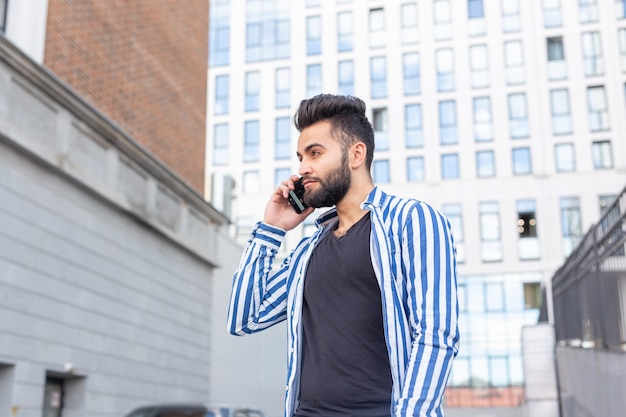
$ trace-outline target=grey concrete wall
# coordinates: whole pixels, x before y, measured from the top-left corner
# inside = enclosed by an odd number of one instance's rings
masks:
[[[282,323],[259,333],[240,337],[230,335],[226,329],[227,308],[230,296],[233,270],[229,269],[222,274],[216,274],[213,284],[213,300],[212,313],[214,334],[211,343],[211,401],[218,403],[244,403],[248,405],[261,407],[270,417],[282,417],[285,390],[287,359],[286,349],[287,343],[286,327]],[[233,243],[223,243],[219,251],[223,265],[237,265],[243,249]]]
[[[557,364],[562,412],[562,417],[592,417],[623,416],[626,409],[626,352],[610,351],[598,349],[586,349],[561,346],[557,346]]]
[[[120,417],[136,406],[148,403],[192,400],[243,403],[268,409],[272,415],[280,415],[284,393],[284,334],[278,329],[248,340],[232,337],[225,332],[225,314],[231,278],[242,249],[227,235],[227,220],[174,174],[53,77],[0,36],[0,416],[41,417],[46,375],[64,378],[66,391],[64,417]]]
[[[558,389],[556,375],[555,339],[553,326],[546,323],[533,326],[525,326],[522,330],[522,343],[527,417],[559,417]]]
[[[73,375],[85,378],[86,396],[63,415],[70,416],[118,416],[138,402],[188,399],[207,400],[210,368],[211,284],[213,269],[208,263],[106,202],[3,144],[0,148],[0,267],[0,362],[16,367],[12,401],[19,407],[19,416],[41,416],[45,372],[65,373],[71,366]]]

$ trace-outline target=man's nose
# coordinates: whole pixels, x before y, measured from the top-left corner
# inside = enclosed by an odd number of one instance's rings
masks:
[[[303,158],[300,162],[299,171],[299,175],[303,176],[309,174],[310,174],[310,164],[304,159]]]

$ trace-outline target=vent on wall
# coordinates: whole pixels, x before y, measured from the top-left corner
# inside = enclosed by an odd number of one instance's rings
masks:
[[[215,208],[223,213],[226,217],[231,218],[232,210],[232,200],[234,199],[234,195],[233,191],[235,187],[235,180],[230,175],[218,173],[212,174],[211,195],[211,203]]]

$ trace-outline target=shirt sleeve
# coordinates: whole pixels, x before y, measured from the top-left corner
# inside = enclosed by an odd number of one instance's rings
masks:
[[[272,264],[286,233],[284,230],[259,221],[255,226],[234,276],[233,281],[227,321],[227,330],[234,335],[243,335],[262,330],[280,322],[286,318],[286,281],[290,256],[286,259],[278,270],[272,274]]]
[[[412,331],[411,340],[411,350],[400,399],[395,408],[395,416],[443,416],[441,405],[453,359],[458,354],[459,333],[457,324],[458,314],[456,267],[456,253],[450,223],[443,215],[426,204],[422,203],[416,205],[403,229],[402,265],[407,293],[407,304]]]

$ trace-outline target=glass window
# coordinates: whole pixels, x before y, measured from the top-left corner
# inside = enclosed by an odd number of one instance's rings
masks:
[[[467,290],[466,290],[468,302],[467,309],[468,312],[479,313],[482,313],[486,310],[484,296],[484,288],[481,281],[477,282],[470,282],[467,286]],[[480,317],[485,317],[481,314]]]
[[[459,307],[459,311],[462,312],[466,312],[468,311],[467,307],[468,303],[467,296],[467,285],[464,283],[459,283],[457,289],[457,296]],[[454,226],[452,226],[453,229],[453,233],[457,232],[454,230]],[[456,241],[456,234],[455,235],[455,243]],[[444,210],[445,212],[445,208],[444,206]]]
[[[530,148],[526,147],[519,148],[512,148],[513,175],[527,175],[532,173],[531,159],[530,152]]]
[[[496,387],[508,387],[510,384],[509,372],[508,359],[507,357],[489,357],[489,379],[491,386]]]
[[[308,16],[307,19],[307,55],[317,55],[321,54],[321,16]]]
[[[389,136],[388,121],[387,108],[377,108],[373,109],[373,113],[372,124],[374,129],[375,139],[375,150],[389,150]]]
[[[579,198],[577,197],[561,197],[560,200],[561,224],[562,228],[563,250],[563,256],[566,257],[577,247],[581,240],[582,236],[582,225]]]
[[[437,75],[438,89],[439,92],[451,91],[455,90],[454,70],[454,60],[453,51],[451,48],[437,49],[435,58],[436,60]]]
[[[535,260],[540,258],[540,254],[539,241],[537,237],[537,223],[535,209],[535,201],[531,199],[521,200],[516,201],[517,211],[518,248],[518,255],[521,260]]]
[[[312,97],[321,93],[322,91],[322,73],[321,64],[311,64],[307,66],[307,97]]]
[[[537,232],[536,225],[537,225],[535,209],[535,200],[518,200],[517,202],[518,220],[517,222],[519,238],[531,238],[537,236]]]
[[[373,57],[370,61],[371,87],[371,96],[373,99],[380,98],[385,98],[387,95],[386,63],[386,57]]]
[[[604,69],[601,45],[600,32],[586,32],[582,34],[582,50],[585,73],[586,76],[604,75]]]
[[[290,117],[280,117],[275,119],[275,159],[289,159],[292,155],[291,151],[290,134]]]
[[[592,87],[588,87],[588,95],[589,117],[590,131],[601,131],[609,129],[609,124],[608,111],[605,91],[604,86],[594,86]]]
[[[459,165],[458,154],[454,153],[452,154],[443,154],[441,158],[442,164],[442,179],[450,179],[459,178]]]
[[[373,162],[373,179],[375,183],[390,183],[390,168],[388,160],[377,160]]]
[[[502,24],[503,32],[515,32],[520,30],[520,21],[519,0],[501,0]]]
[[[369,36],[370,48],[375,48],[384,47],[386,43],[385,34],[385,23],[384,8],[377,8],[375,9],[370,9],[369,14]]]
[[[547,28],[554,27],[558,27],[562,25],[561,7],[560,0],[543,0],[543,10],[544,26]]]
[[[244,138],[244,162],[251,162],[258,161],[260,153],[259,144],[259,122],[255,120],[255,121],[245,121]]]
[[[485,34],[486,30],[485,18],[483,0],[468,0],[468,17],[469,19],[468,32],[470,36],[476,36]]]
[[[580,23],[585,23],[594,22],[598,21],[598,13],[596,0],[578,0],[579,6],[579,17]]]
[[[607,140],[602,141],[594,141],[592,144],[592,152],[594,168],[595,170],[608,169],[613,168],[613,162],[612,153],[611,142]]]
[[[348,11],[338,13],[337,18],[337,31],[338,35],[337,46],[338,52],[345,52],[353,50],[353,25],[352,12]]]
[[[623,19],[621,18],[626,18],[626,0],[616,0],[616,14],[618,18]]]
[[[440,135],[440,144],[444,145],[449,144],[458,144],[457,133],[455,100],[448,100],[439,102],[439,113]]]
[[[485,297],[486,311],[504,311],[504,293],[503,286],[501,282],[488,282],[484,284],[485,288]]]
[[[498,202],[481,202],[479,205],[479,219],[481,243],[481,258],[483,262],[487,262],[502,261],[502,251],[500,225],[499,210]]]
[[[490,150],[485,151],[479,151],[476,153],[477,177],[482,178],[495,176],[495,161],[494,152]]]
[[[489,376],[490,369],[487,357],[475,355],[470,358],[471,366],[471,376],[470,380],[472,386],[477,388],[486,386],[490,380],[490,374]]]
[[[478,97],[473,99],[474,132],[475,142],[493,141],[492,124],[491,102],[490,97]]]
[[[236,220],[235,225],[236,228],[235,233],[235,237],[237,241],[244,247],[247,243],[248,239],[250,238],[250,234],[255,224],[255,220],[251,218],[245,218],[241,217]]]
[[[510,134],[512,139],[525,138],[529,136],[528,116],[527,115],[526,97],[525,93],[515,93],[508,96],[509,115],[510,123]]]
[[[411,44],[419,42],[418,19],[418,10],[417,5],[414,1],[410,3],[405,3],[401,5],[401,13],[400,17],[401,23],[401,38],[403,44]]]
[[[215,79],[215,103],[214,114],[219,115],[223,114],[227,114],[229,110],[229,75],[218,75]]]
[[[483,18],[484,16],[483,0],[468,0],[468,16],[470,19],[479,18]]]
[[[209,28],[209,63],[210,67],[224,66],[229,64],[230,36],[230,3],[218,3],[211,5],[210,21]],[[4,19],[0,19],[0,24],[3,24]]]
[[[421,93],[419,52],[411,52],[403,54],[403,66],[404,88],[404,95],[415,95]]]
[[[562,37],[553,37],[551,38],[547,38],[547,47],[548,61],[560,61],[565,59],[564,55],[563,42]]]
[[[315,222],[315,216],[308,216],[303,223],[302,231],[303,235],[303,237],[306,236],[312,236],[317,230],[317,226]]]
[[[245,83],[245,111],[257,111],[259,108],[259,101],[260,87],[259,72],[257,71],[246,72]]]
[[[423,147],[423,132],[422,115],[421,104],[409,104],[405,106],[405,134],[406,148]]]
[[[275,74],[275,108],[288,108],[290,105],[290,97],[291,93],[290,88],[290,68],[277,68]]]
[[[451,7],[450,0],[434,0],[434,8],[433,8],[435,28],[435,40],[441,40],[448,39],[452,37],[451,15]]]
[[[229,149],[229,133],[228,124],[216,124],[214,127],[213,156],[213,165],[224,165],[228,164],[229,160],[228,147]]]
[[[289,10],[290,6],[288,2],[284,2],[260,0],[247,0],[246,13],[246,62],[254,62],[280,59],[289,57],[290,47],[290,33]]]
[[[626,28],[624,28],[619,30],[619,52],[621,57],[622,63],[622,72],[626,72]]]
[[[260,184],[259,176],[259,172],[260,171],[256,170],[243,171],[242,189],[243,193],[250,194],[254,193],[258,193]],[[285,179],[286,177],[281,178]]]
[[[471,79],[472,88],[482,88],[489,87],[490,83],[489,72],[489,68],[488,51],[487,46],[483,44],[484,45],[474,45],[470,47],[470,57]]]
[[[606,212],[613,203],[617,197],[616,195],[600,195],[599,198],[599,203],[600,213],[603,214]]]
[[[275,168],[274,181],[274,186],[276,187],[283,181],[290,177],[291,173],[291,172],[290,168],[277,168],[276,170]]]
[[[346,60],[344,61],[339,61],[338,66],[338,89],[340,94],[347,95],[354,95],[354,75],[353,60]]]
[[[572,132],[569,98],[569,94],[567,89],[556,89],[550,91],[550,97],[552,120],[552,131],[554,135],[568,134]]]
[[[464,240],[464,233],[462,215],[462,208],[461,204],[451,203],[442,205],[442,212],[450,223],[457,251],[457,262],[461,263],[465,261]]]
[[[555,144],[555,163],[557,172],[571,172],[575,170],[575,162],[574,145],[570,143],[565,143],[561,144]]]
[[[317,7],[321,5],[321,0],[306,0],[306,5],[308,8],[311,7]]]
[[[469,358],[462,357],[458,357],[455,359],[454,366],[450,375],[450,385],[454,387],[469,387],[472,381],[470,369],[470,363]],[[463,312],[466,310],[460,310]]]
[[[542,304],[541,287],[541,283],[537,282],[530,282],[526,283],[523,283],[524,301],[524,305],[525,309],[539,309]]]
[[[424,160],[422,156],[417,156],[415,157],[411,157],[407,158],[407,181],[412,182],[420,182],[424,181]]]
[[[507,41],[504,45],[506,81],[508,85],[513,85],[525,83],[524,61],[522,43],[521,41],[516,40],[514,41]]]
[[[562,37],[553,37],[547,39],[548,76],[548,79],[555,80],[565,79],[567,76],[567,70],[564,52],[563,41]]]

